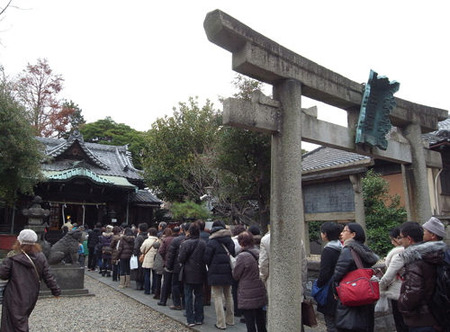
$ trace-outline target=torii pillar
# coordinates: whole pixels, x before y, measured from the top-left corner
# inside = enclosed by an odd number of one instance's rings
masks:
[[[301,140],[377,157],[406,165],[415,163],[416,154],[422,156],[418,172],[426,172],[426,166],[440,168],[442,164],[439,153],[429,150],[425,153],[423,147],[411,146],[401,141],[390,141],[386,151],[373,148],[366,150],[355,145],[354,132],[356,117],[350,115],[348,128],[321,121],[301,110],[301,95],[353,112],[361,105],[363,89],[361,85],[314,63],[270,40],[220,10],[216,10],[207,14],[204,25],[208,40],[233,53],[233,70],[272,85],[274,100],[255,93],[252,102],[229,98],[224,103],[223,120],[224,124],[272,134],[270,219],[271,225],[271,239],[269,273],[271,280],[269,292],[268,331],[301,331],[302,272],[301,241],[304,237],[304,217],[301,180]],[[410,144],[415,144],[421,132],[436,130],[438,122],[447,118],[447,111],[411,103],[397,98],[396,107],[390,114],[391,123],[400,128],[410,128],[405,133]],[[415,201],[427,203],[424,196],[428,187],[424,176],[415,178],[424,190],[411,193],[416,197]],[[431,214],[430,206],[421,208]],[[411,118],[416,125],[411,127]]]

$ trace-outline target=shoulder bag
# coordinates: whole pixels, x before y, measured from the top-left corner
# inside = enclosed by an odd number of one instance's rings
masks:
[[[149,251],[152,248],[153,244],[144,252],[146,253],[142,253],[139,257],[138,259],[141,264],[142,264],[145,258],[145,256]]]
[[[229,258],[230,266],[231,266],[231,270],[233,271],[236,265],[236,257],[232,256],[229,251],[227,247],[223,244],[221,244],[225,250]]]
[[[336,288],[339,299],[344,306],[358,306],[370,304],[375,302],[380,298],[378,277],[377,279],[374,275],[373,269],[363,267],[360,257],[352,248],[351,253],[356,264],[357,269],[347,273]]]
[[[33,261],[26,252],[22,250],[22,252],[28,259],[31,263],[33,267],[38,280],[40,283],[40,275],[36,266],[34,262]]]
[[[314,298],[318,305],[322,306],[326,305],[329,291],[331,282],[331,279],[325,284],[321,287],[317,287],[317,279],[315,279],[312,286],[311,295]]]
[[[314,327],[318,325],[316,316],[313,304],[311,300],[305,299],[302,303],[302,308],[301,306],[302,314],[302,324],[310,327]]]

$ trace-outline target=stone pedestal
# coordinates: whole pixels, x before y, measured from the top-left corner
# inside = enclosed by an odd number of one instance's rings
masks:
[[[55,265],[51,265],[50,270],[56,279],[57,282],[62,291],[61,296],[87,296],[91,295],[88,290],[84,286],[84,276],[85,272],[84,268],[76,265],[70,265],[59,264]],[[51,291],[47,287],[43,281],[41,281],[40,297],[45,297],[52,296]]]

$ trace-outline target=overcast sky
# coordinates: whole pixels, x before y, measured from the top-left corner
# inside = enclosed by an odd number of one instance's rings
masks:
[[[231,82],[235,75],[231,68],[231,54],[207,40],[203,25],[206,14],[215,9],[220,9],[269,38],[305,57],[356,82],[367,82],[371,69],[401,84],[396,96],[417,103],[450,110],[450,78],[449,13],[446,1],[387,0],[367,1],[360,0],[348,1],[325,0],[303,1],[227,0],[161,1],[139,0],[118,1],[113,0],[14,0],[12,4],[19,8],[8,8],[0,22],[0,63],[11,77],[25,68],[28,63],[35,64],[38,58],[47,58],[54,73],[62,75],[65,80],[61,98],[72,100],[79,105],[86,120],[90,122],[110,116],[118,123],[125,123],[138,130],[147,130],[158,117],[172,114],[172,108],[194,96],[199,96],[201,106],[208,97],[219,108],[218,96],[228,97],[234,92]],[[319,110],[319,117],[342,125],[347,121],[344,112],[334,116]],[[314,101],[303,101],[304,106],[314,106]],[[0,6],[7,2],[0,0]]]

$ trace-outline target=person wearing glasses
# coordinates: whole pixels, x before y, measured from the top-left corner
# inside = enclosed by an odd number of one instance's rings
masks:
[[[357,269],[356,263],[353,258],[352,254],[352,250],[360,257],[363,265],[366,268],[372,267],[380,258],[368,247],[364,243],[366,239],[365,233],[361,225],[354,223],[348,223],[341,233],[341,240],[344,244],[335,267],[333,278],[336,286],[342,280],[347,273]],[[365,331],[369,332],[374,331],[374,308],[375,304],[371,304],[359,306],[344,306],[337,297],[338,302],[336,310],[335,321],[338,332],[357,331]]]

